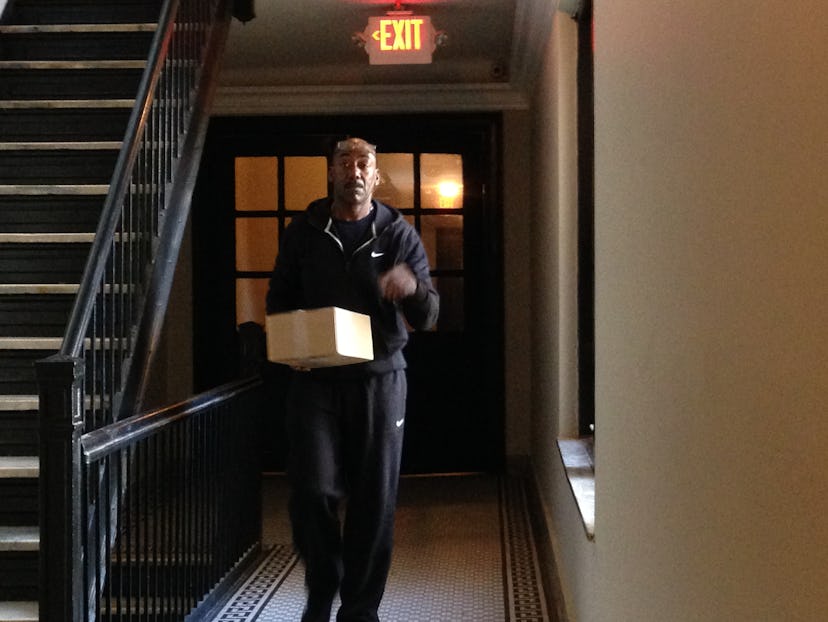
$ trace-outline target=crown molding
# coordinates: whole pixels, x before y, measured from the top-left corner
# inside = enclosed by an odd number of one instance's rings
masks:
[[[211,113],[216,116],[315,114],[445,112],[483,112],[527,109],[529,105],[525,94],[507,83],[481,85],[469,84],[437,85],[386,85],[312,86],[292,87],[258,85],[244,86],[218,86]]]
[[[212,114],[226,116],[238,115],[364,113],[479,112],[528,109],[534,88],[553,28],[555,10],[564,9],[577,0],[516,0],[512,50],[508,72],[508,81],[487,83],[423,84],[372,84],[293,86],[266,84],[218,84]]]

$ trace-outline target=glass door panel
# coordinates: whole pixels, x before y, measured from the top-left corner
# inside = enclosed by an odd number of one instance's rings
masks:
[[[265,297],[270,273],[273,267],[281,233],[290,221],[287,211],[303,211],[311,201],[327,194],[327,159],[323,156],[306,157],[289,156],[285,157],[236,157],[234,162],[235,184],[235,245],[236,325],[251,320],[263,325],[265,313]],[[279,165],[284,169],[284,197],[279,196]]]
[[[464,316],[465,311],[464,290],[464,277],[443,276],[434,278],[433,282],[440,296],[440,311],[436,331],[446,333],[463,331],[465,325]]]
[[[402,210],[408,210],[413,209],[415,204],[414,195],[414,158],[412,153],[378,153],[377,158],[377,163],[382,181],[375,191],[375,198],[381,202]]]
[[[278,162],[276,157],[237,157],[234,164],[235,182],[235,211],[273,211],[277,210],[278,192],[278,181],[277,168]]]
[[[274,258],[278,250],[279,224],[277,216],[279,190],[278,157],[245,156],[234,158],[235,260],[236,286],[235,308],[237,325],[250,321],[264,324],[264,295],[267,285],[267,278],[250,278],[245,275],[266,274],[272,269]]]
[[[291,211],[303,211],[314,200],[326,196],[327,192],[327,159],[323,156],[319,157],[287,156],[284,160],[285,209]]]
[[[463,270],[463,215],[422,215],[421,220],[421,237],[426,248],[432,270]]]
[[[461,154],[443,153],[378,153],[378,163],[382,181],[375,194],[377,199],[401,210],[407,220],[419,230],[427,255],[433,279],[441,295],[441,313],[436,332],[462,332],[464,325],[464,267],[463,160]],[[263,324],[263,301],[281,233],[289,220],[287,213],[304,210],[310,202],[327,194],[327,159],[323,156],[283,156],[279,157],[237,157],[235,161],[236,187],[236,260],[237,324],[258,317]],[[283,167],[284,195],[279,197],[279,166]]]
[[[278,250],[278,219],[274,217],[246,217],[240,216],[235,219],[236,233],[236,270],[240,272],[259,272],[272,270],[275,256]]]
[[[463,207],[463,174],[462,157],[458,154],[435,154],[423,153],[421,157],[421,205],[423,209],[454,209]]]

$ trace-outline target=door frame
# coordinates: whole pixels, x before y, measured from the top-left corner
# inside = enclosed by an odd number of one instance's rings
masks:
[[[331,135],[358,135],[371,139],[378,136],[379,149],[384,152],[409,152],[417,136],[427,136],[428,149],[452,151],[460,134],[473,143],[480,158],[472,173],[482,176],[470,186],[482,188],[480,195],[469,198],[480,210],[478,226],[464,239],[466,273],[476,281],[477,298],[469,303],[475,312],[465,312],[474,323],[472,329],[484,337],[479,354],[483,359],[481,385],[492,388],[489,398],[475,406],[487,410],[479,420],[486,423],[479,432],[483,445],[480,449],[481,470],[501,471],[505,461],[504,312],[501,137],[502,121],[500,113],[450,114],[319,116],[215,117],[211,120],[194,197],[193,214],[193,346],[195,391],[202,391],[237,378],[240,370],[238,330],[226,318],[235,318],[235,285],[234,211],[226,208],[234,202],[232,172],[226,161],[238,155],[274,155],[273,137],[277,136],[281,147],[292,155],[319,155],[321,145],[328,145]]]

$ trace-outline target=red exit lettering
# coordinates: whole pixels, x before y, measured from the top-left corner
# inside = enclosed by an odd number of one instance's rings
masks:
[[[364,31],[358,35],[363,44],[372,64],[427,64],[432,62],[432,55],[436,46],[436,32],[431,22],[430,16],[416,16],[407,11],[390,12],[383,16],[371,16]]]
[[[373,35],[380,42],[380,51],[409,51],[422,49],[422,28],[424,21],[421,17],[411,19],[380,19],[379,30]]]

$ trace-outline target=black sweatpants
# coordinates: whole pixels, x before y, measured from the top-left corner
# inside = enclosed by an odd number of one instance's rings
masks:
[[[406,390],[405,371],[399,370],[382,375],[342,380],[319,379],[312,373],[294,372],[287,398],[287,424],[290,447],[288,476],[291,487],[290,512],[294,543],[305,564],[305,577],[308,599],[303,622],[328,621],[333,600],[338,589],[342,603],[337,618],[338,622],[378,622],[377,611],[384,591],[391,560],[395,511],[403,436]],[[344,525],[340,525],[340,509],[345,506]]]

